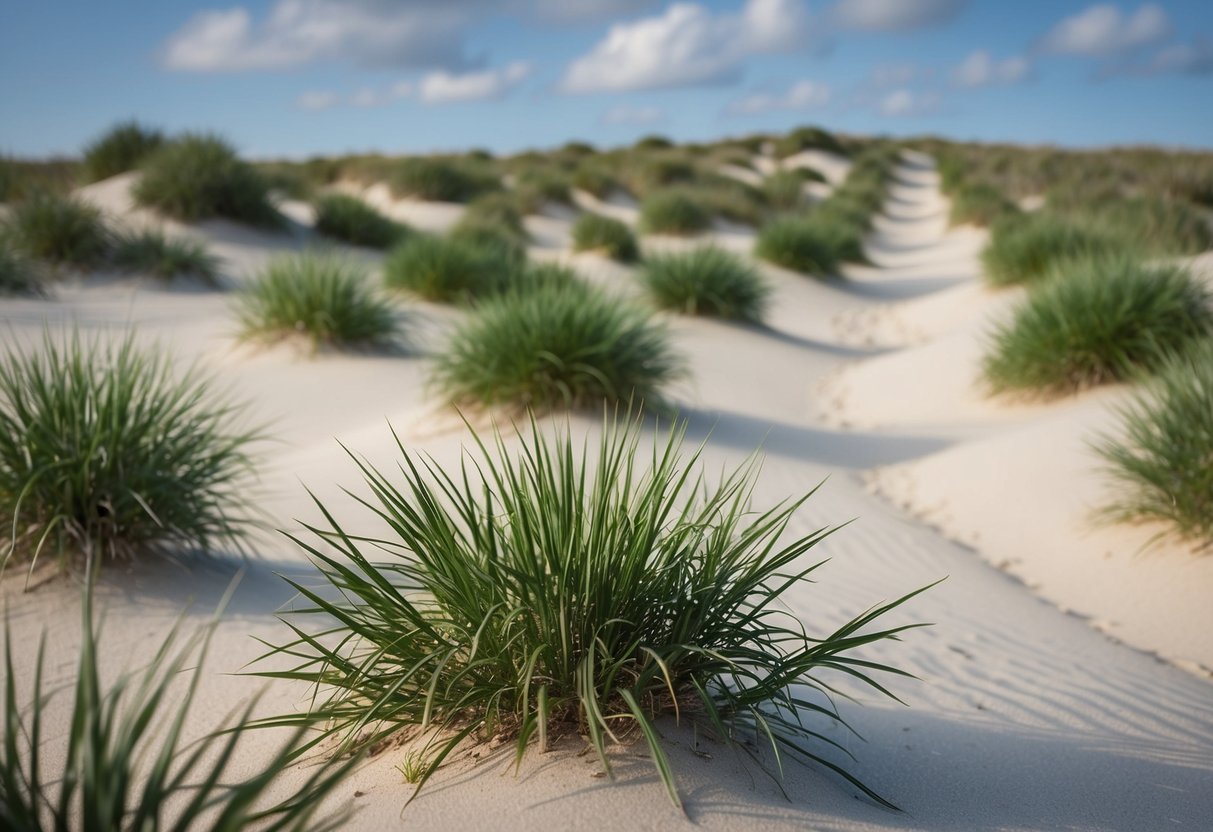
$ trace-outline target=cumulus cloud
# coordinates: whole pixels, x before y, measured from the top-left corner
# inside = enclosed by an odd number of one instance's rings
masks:
[[[340,97],[336,92],[314,90],[305,92],[296,99],[296,106],[302,109],[314,111],[321,111],[329,109],[340,103]]]
[[[664,118],[664,113],[660,108],[653,106],[638,107],[625,104],[621,104],[606,111],[600,118],[600,122],[605,125],[649,125],[661,122]]]
[[[499,69],[461,73],[453,73],[443,70],[425,74],[417,85],[417,94],[423,102],[433,104],[466,101],[473,101],[500,98],[527,78],[532,73],[532,65],[526,62],[518,61]]]
[[[792,110],[803,110],[824,106],[830,102],[833,92],[827,83],[809,80],[803,80],[794,84],[786,91],[780,94],[762,93],[754,93],[732,101],[726,108],[726,112],[733,115],[759,115],[773,111]]]
[[[464,66],[463,31],[470,19],[468,4],[430,4],[420,0],[400,0],[390,3],[377,0],[276,0],[263,20],[256,23],[247,7],[199,11],[168,39],[161,52],[162,65],[172,70],[210,72],[288,69],[323,60],[347,60],[366,65],[433,66]]]
[[[989,51],[979,49],[973,52],[960,63],[952,72],[953,83],[959,87],[976,88],[997,85],[1015,84],[1027,78],[1031,70],[1031,65],[1028,59],[1022,56],[1013,56],[1002,59],[995,59]]]
[[[1106,58],[1122,56],[1133,51],[1160,43],[1170,35],[1173,27],[1166,13],[1158,4],[1149,3],[1141,6],[1131,14],[1122,13],[1117,6],[1110,4],[1097,4],[1059,22],[1042,38],[1039,45],[1040,51],[1051,54]]]
[[[941,101],[939,94],[933,91],[917,92],[905,88],[891,91],[879,101],[877,109],[882,115],[890,117],[905,117],[929,115],[939,112]]]
[[[848,29],[872,31],[902,32],[946,22],[956,17],[966,4],[968,0],[839,0],[831,16],[836,25]]]
[[[737,14],[716,14],[696,3],[675,3],[657,16],[612,25],[605,38],[569,66],[560,85],[565,91],[575,93],[634,90],[700,85],[726,81],[738,77],[743,60],[753,55],[795,51],[808,45],[810,37],[809,16],[802,0],[748,0]]]

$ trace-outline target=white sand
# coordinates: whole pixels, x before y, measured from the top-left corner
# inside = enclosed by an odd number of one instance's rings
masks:
[[[1082,519],[1096,483],[1081,457],[1083,436],[1106,421],[1103,392],[1064,404],[1010,408],[971,391],[980,313],[997,314],[1002,301],[976,288],[979,231],[942,228],[936,175],[921,157],[907,165],[871,243],[875,266],[848,268],[849,282],[828,284],[762,266],[777,290],[767,329],[672,318],[675,341],[688,358],[691,377],[675,391],[694,440],[708,435],[708,466],[742,458],[762,443],[768,454],[756,499],[772,503],[830,480],[795,520],[793,532],[858,518],[814,553],[831,557],[816,586],[796,589],[787,601],[811,632],[825,631],[869,606],[944,576],[949,578],[895,617],[936,624],[869,652],[921,677],[891,684],[910,708],[862,695],[868,707],[840,704],[866,744],[822,726],[856,753],[855,773],[906,811],[897,815],[854,798],[853,789],[818,770],[789,765],[785,797],[743,757],[708,745],[709,759],[690,753],[687,731],[663,726],[693,827],[670,806],[640,747],[618,752],[619,783],[609,784],[575,738],[547,756],[531,755],[517,778],[506,772],[509,757],[459,755],[403,813],[412,787],[400,783],[398,751],[371,760],[340,792],[359,809],[349,829],[915,829],[990,830],[1207,828],[1213,813],[1213,683],[1104,635],[1087,618],[1121,639],[1180,661],[1208,663],[1212,563],[1166,547],[1134,558],[1141,530],[1089,531]],[[45,322],[78,321],[86,330],[136,325],[141,338],[169,344],[181,359],[198,359],[220,373],[282,440],[262,448],[264,507],[281,527],[316,515],[299,482],[309,485],[355,528],[364,518],[337,489],[357,481],[335,438],[386,466],[393,463],[389,419],[410,446],[452,463],[465,437],[423,392],[428,359],[459,312],[409,303],[416,350],[412,357],[304,355],[285,347],[259,351],[233,347],[228,297],[96,281],[67,287],[52,301],[0,300],[14,339],[37,339]],[[111,565],[102,582],[108,659],[117,663],[147,656],[166,627],[191,599],[190,622],[204,620],[232,576],[231,564],[221,561]],[[263,540],[222,623],[200,695],[199,730],[251,695],[260,683],[232,674],[260,652],[252,637],[285,638],[273,612],[291,596],[273,571],[307,577],[311,569],[290,542],[272,535]],[[63,579],[23,595],[10,576],[3,587],[23,677],[31,666],[37,633],[49,631],[52,681],[68,681],[78,638],[76,586]],[[271,248],[297,246],[300,240],[210,223],[190,230],[215,242],[234,277],[253,271]],[[458,218],[458,206],[400,203],[372,188],[366,195],[401,219],[438,231]],[[627,283],[630,270],[586,254],[567,260],[601,283]],[[827,378],[844,418],[878,427],[845,430],[821,418],[815,391]],[[276,683],[261,702],[265,714],[303,704],[306,690]],[[559,257],[560,226],[541,223],[537,254]],[[923,523],[870,492],[870,470],[880,487],[928,518]],[[122,189],[102,183],[94,190],[117,203]],[[744,233],[710,235],[740,250]],[[597,431],[596,419],[577,419],[576,430]],[[871,348],[863,326],[881,320]],[[929,391],[918,403],[906,397],[917,385]],[[653,238],[649,249],[688,244]],[[927,522],[978,548],[953,543]],[[254,747],[240,762],[253,766],[260,752]],[[1005,562],[1018,581],[991,565]]]

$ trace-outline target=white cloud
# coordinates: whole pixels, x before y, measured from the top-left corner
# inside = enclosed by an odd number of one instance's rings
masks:
[[[1149,3],[1141,6],[1131,15],[1123,14],[1118,7],[1110,4],[1094,5],[1079,13],[1060,21],[1041,39],[1040,48],[1043,52],[1061,55],[1076,55],[1092,57],[1115,57],[1158,43],[1168,37],[1172,30],[1171,23],[1165,11],[1158,4]]]
[[[700,85],[723,81],[738,75],[743,60],[753,55],[794,51],[808,44],[810,32],[808,13],[802,0],[748,0],[738,14],[716,14],[695,3],[675,3],[658,16],[612,25],[604,39],[569,66],[560,85],[565,91],[575,93],[647,89]]]
[[[387,98],[378,91],[371,88],[362,88],[350,96],[349,102],[351,106],[362,108],[367,108],[380,106],[387,103]]]
[[[664,113],[660,108],[653,106],[637,107],[625,104],[621,104],[610,109],[601,116],[600,122],[605,125],[649,125],[657,123],[664,119]]]
[[[808,80],[803,80],[794,84],[783,94],[755,93],[733,101],[726,107],[726,112],[736,115],[756,115],[779,110],[801,110],[824,106],[830,102],[832,95],[831,87],[827,83]]]
[[[540,19],[560,23],[570,23],[611,18],[646,10],[658,4],[655,0],[531,0],[527,2],[523,0],[518,5]]]
[[[420,0],[400,0],[390,3],[377,0],[276,0],[263,20],[255,23],[247,7],[199,11],[167,40],[160,59],[168,69],[207,72],[287,69],[322,60],[347,60],[367,65],[456,66],[464,64],[462,37],[471,14],[466,4],[430,4]]]
[[[934,69],[907,62],[900,63],[884,63],[873,66],[869,73],[867,83],[877,88],[898,87],[907,85],[920,80],[928,80],[934,76]]]
[[[891,92],[881,99],[878,105],[878,111],[883,115],[891,117],[902,117],[930,115],[939,111],[941,101],[937,92],[916,92],[903,88]]]
[[[327,110],[337,105],[340,101],[340,97],[336,92],[315,90],[305,92],[296,99],[296,106],[302,109],[317,111]]]
[[[527,78],[532,72],[531,64],[519,61],[500,69],[463,73],[452,73],[445,71],[437,71],[426,74],[417,85],[417,92],[423,102],[432,104],[500,98]]]
[[[1213,42],[1206,38],[1198,37],[1188,44],[1175,44],[1160,50],[1146,68],[1149,74],[1168,74],[1172,73],[1194,75],[1213,74]]]
[[[967,56],[952,72],[953,83],[960,87],[975,88],[996,85],[1007,85],[1017,83],[1027,78],[1031,70],[1031,65],[1028,59],[1022,56],[1012,56],[997,61],[988,51],[979,49]]]
[[[872,31],[885,31],[902,32],[945,22],[955,17],[966,6],[967,0],[840,0],[833,10],[832,19],[841,28]]]

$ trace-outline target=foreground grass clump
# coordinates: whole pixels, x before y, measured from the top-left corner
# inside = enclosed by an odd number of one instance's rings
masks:
[[[453,202],[467,202],[478,196],[501,189],[502,185],[500,179],[487,165],[470,161],[420,157],[402,159],[394,168],[388,181],[394,195],[413,197],[418,199]]]
[[[962,183],[951,192],[950,224],[955,225],[969,223],[981,226],[990,226],[1008,217],[1014,217],[1020,213],[1019,208],[999,190],[991,185],[980,183]]]
[[[238,313],[246,339],[276,340],[294,335],[306,336],[314,346],[372,347],[389,345],[397,335],[398,323],[392,307],[374,293],[365,268],[356,262],[330,254],[310,252],[280,257],[271,262],[263,274],[241,294]]]
[[[627,401],[659,403],[660,388],[679,374],[681,364],[672,351],[666,330],[642,310],[578,283],[563,285],[541,285],[524,292],[512,292],[482,304],[454,334],[446,352],[437,362],[434,378],[437,388],[459,406],[514,406],[544,409],[559,407],[582,408]]]
[[[1169,533],[1206,550],[1213,546],[1213,424],[1213,341],[1206,342],[1174,358],[1163,368],[1147,390],[1121,412],[1122,428],[1117,438],[1104,438],[1097,447],[1116,488],[1105,513],[1110,519],[1130,523],[1160,521],[1169,525]]]
[[[330,193],[321,196],[315,200],[315,230],[325,236],[355,245],[381,249],[390,247],[400,242],[410,232],[406,226],[390,219],[362,200],[350,195]]]
[[[468,239],[447,238],[418,234],[411,237],[391,252],[384,263],[384,281],[389,288],[407,290],[427,300],[451,303],[465,303],[500,293],[508,286],[511,274],[519,267],[516,258],[505,256],[503,247],[495,239],[487,242]]]
[[[586,213],[579,217],[572,229],[573,247],[574,251],[597,251],[612,259],[626,263],[634,262],[640,258],[640,251],[635,236],[626,224],[616,219],[598,214]]]
[[[266,674],[305,681],[321,692],[311,712],[275,721],[324,719],[343,748],[369,746],[414,725],[440,729],[424,781],[462,739],[512,741],[517,759],[565,734],[585,733],[606,772],[612,772],[607,744],[643,738],[672,801],[680,803],[674,775],[657,735],[657,718],[678,715],[727,744],[768,743],[776,757],[785,754],[825,765],[882,805],[885,801],[819,752],[842,748],[821,731],[843,721],[818,675],[832,670],[888,694],[872,676],[903,671],[853,655],[858,647],[895,639],[914,624],[878,629],[870,625],[917,593],[873,608],[835,630],[811,638],[782,604],[785,592],[806,585],[819,563],[805,557],[833,528],[789,540],[782,536],[806,496],[765,509],[751,508],[757,460],[715,480],[705,476],[698,452],[684,456],[681,427],[648,445],[637,422],[607,422],[598,445],[573,438],[567,428],[548,439],[535,425],[516,451],[501,438],[487,444],[478,438],[458,471],[404,450],[389,475],[355,456],[372,495],[366,502],[376,521],[390,524],[373,545],[330,515],[315,544],[300,540],[335,592],[297,585],[309,608],[289,622],[298,638],[273,649],[291,661],[291,670]]]
[[[4,231],[8,244],[25,255],[54,264],[88,268],[99,265],[110,252],[111,234],[99,210],[78,198],[40,191],[32,194],[14,206],[5,222]]]
[[[639,223],[643,231],[650,233],[681,235],[692,234],[709,229],[712,224],[712,217],[701,201],[688,191],[676,189],[659,190],[645,198],[642,204]]]
[[[313,771],[282,802],[273,802],[278,780],[304,743],[302,728],[257,769],[234,778],[253,707],[247,706],[236,721],[193,742],[187,740],[187,719],[195,706],[195,695],[212,627],[183,640],[175,627],[164,640],[149,666],[104,685],[101,657],[106,654],[92,613],[89,586],[83,604],[83,641],[76,664],[70,717],[44,736],[50,717],[49,703],[59,692],[44,685],[45,638],[40,645],[32,679],[18,681],[10,633],[5,637],[4,742],[0,744],[0,829],[24,832],[145,829],[202,830],[273,829],[282,832],[316,832],[339,829],[349,812],[322,815],[321,805],[355,765],[358,759],[328,762]],[[61,761],[58,768],[50,771],[46,759]],[[181,684],[186,684],[184,697],[176,698]],[[28,686],[28,698],[17,694]]]
[[[755,256],[785,268],[820,277],[836,275],[843,259],[855,259],[856,249],[862,252],[862,242],[852,224],[809,215],[778,218],[764,225],[757,238],[754,249]]]
[[[145,127],[132,120],[117,125],[85,148],[83,162],[85,176],[89,182],[95,182],[137,168],[144,159],[164,143],[164,136],[160,131]]]
[[[761,321],[770,295],[770,287],[753,268],[736,256],[717,247],[701,247],[686,253],[652,257],[645,262],[640,277],[649,293],[660,306],[692,315],[703,315],[752,322]]]
[[[995,391],[1034,391],[1047,394],[1071,392],[1106,382],[1127,379],[1139,371],[1155,368],[1196,340],[1213,332],[1213,317],[1208,290],[1186,270],[1176,267],[1147,265],[1127,257],[1096,257],[1063,263],[1033,291],[1011,321],[995,330],[991,352],[985,361],[985,374]]]
[[[121,235],[115,241],[110,261],[119,269],[150,275],[165,281],[180,277],[192,278],[208,286],[215,287],[219,285],[219,263],[202,242],[184,238],[171,238],[156,230],[146,230],[138,232]]]
[[[215,136],[188,134],[165,145],[148,156],[142,167],[143,175],[131,192],[137,203],[183,221],[195,221],[215,217],[221,217],[260,226],[277,227],[284,221],[270,200],[268,183],[254,167],[240,159],[233,148],[225,141]]]
[[[981,254],[987,280],[995,286],[1029,283],[1041,279],[1054,266],[1066,260],[1077,259],[1125,251],[1128,247],[1123,238],[1083,223],[1045,212],[1003,218],[994,225],[990,242]]]
[[[8,248],[0,240],[0,296],[40,296],[45,294],[42,271],[37,264],[21,254]]]
[[[139,348],[131,336],[117,343],[72,334],[61,339],[46,335],[39,350],[27,352],[13,346],[0,361],[0,508],[6,523],[0,557],[36,558],[45,548],[64,561],[79,553],[98,559],[174,549],[208,550],[217,545],[238,546],[249,524],[247,493],[238,488],[252,467],[245,448],[257,436],[234,425],[237,408],[214,392],[213,382],[193,369],[178,374],[161,350]]]

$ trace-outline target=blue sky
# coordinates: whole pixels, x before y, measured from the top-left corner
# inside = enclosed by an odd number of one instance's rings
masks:
[[[404,152],[480,147],[505,152],[581,139],[609,147],[652,132],[695,141],[817,123],[846,132],[900,135],[932,133],[956,138],[1089,145],[1147,143],[1213,148],[1213,0],[1101,3],[1060,0],[699,0],[679,3],[623,0],[130,0],[6,1],[0,16],[0,151],[27,157],[73,152],[116,120],[134,117],[167,130],[207,130],[224,134],[251,156],[272,157],[373,150]]]

